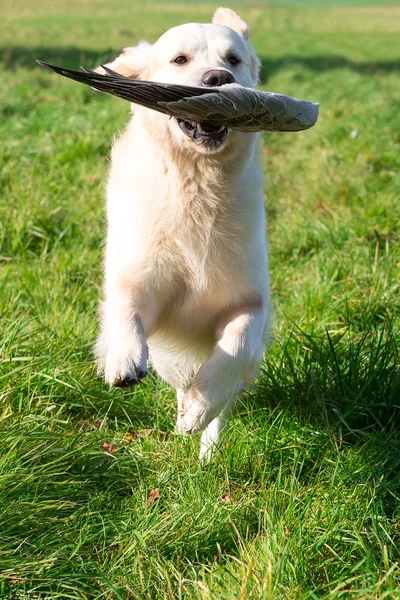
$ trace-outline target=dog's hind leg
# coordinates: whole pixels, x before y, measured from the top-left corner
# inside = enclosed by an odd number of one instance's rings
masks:
[[[225,428],[231,411],[236,398],[235,395],[222,410],[220,414],[212,420],[203,432],[201,437],[200,446],[199,459],[205,462],[209,462],[220,439],[222,430]]]
[[[237,395],[245,381],[253,379],[261,361],[264,347],[263,339],[267,320],[267,309],[261,300],[245,306],[221,320],[217,332],[217,343],[211,357],[202,365],[185,395],[183,403],[183,422],[185,429],[188,433],[195,433],[203,430],[220,414],[222,410],[233,397]]]

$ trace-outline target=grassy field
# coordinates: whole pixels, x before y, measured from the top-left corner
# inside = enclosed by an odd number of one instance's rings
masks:
[[[95,377],[92,350],[97,330],[97,305],[101,292],[104,225],[103,186],[111,140],[127,121],[128,105],[43,71],[32,62],[36,57],[69,67],[93,66],[144,38],[153,41],[168,27],[187,21],[208,21],[215,6],[203,3],[157,3],[45,0],[39,4],[23,0],[2,3],[0,114],[0,597],[6,599],[264,599],[400,599],[400,405],[399,334],[400,202],[400,10],[399,6],[306,7],[247,4],[239,9],[251,26],[253,42],[263,62],[262,88],[321,102],[320,122],[312,131],[296,134],[262,134],[262,158],[267,178],[266,201],[274,305],[273,342],[256,383],[238,405],[223,444],[210,465],[197,464],[198,438],[182,439],[173,435],[175,404],[172,390],[152,374],[140,387],[127,392],[110,391]]]

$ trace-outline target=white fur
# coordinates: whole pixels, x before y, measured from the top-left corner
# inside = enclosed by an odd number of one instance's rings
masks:
[[[220,149],[211,151],[196,145],[181,130],[175,120],[154,111],[134,106],[133,115],[124,133],[113,147],[111,168],[107,188],[108,231],[105,264],[105,301],[102,308],[102,331],[96,348],[99,366],[111,387],[124,379],[137,377],[138,371],[145,373],[148,353],[158,374],[178,390],[178,430],[193,433],[207,428],[202,438],[201,455],[209,458],[237,393],[256,373],[263,354],[263,341],[268,321],[269,293],[263,198],[263,181],[259,161],[258,134],[230,131],[226,142]],[[248,42],[248,27],[234,12],[219,8],[216,14],[218,24],[188,24],[171,29],[152,46],[145,43],[126,51],[109,67],[126,75],[158,81],[200,85],[203,74],[212,69],[229,70],[240,85],[256,86],[259,62]],[[178,55],[187,55],[191,60],[182,67],[171,62]],[[233,54],[242,60],[234,67],[226,61]]]

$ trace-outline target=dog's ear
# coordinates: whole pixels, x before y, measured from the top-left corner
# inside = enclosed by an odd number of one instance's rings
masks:
[[[119,56],[112,62],[106,64],[105,66],[126,77],[134,79],[147,79],[149,73],[148,72],[149,60],[151,45],[146,42],[142,42],[137,45],[138,46],[125,48],[120,56]],[[105,73],[101,67],[97,67],[95,71],[102,74]]]
[[[236,31],[242,37],[247,41],[249,40],[249,30],[248,26],[244,20],[231,9],[221,7],[215,10],[212,21],[213,25],[214,24],[227,26]]]

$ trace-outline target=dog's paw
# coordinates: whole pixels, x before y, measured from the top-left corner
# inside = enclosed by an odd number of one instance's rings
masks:
[[[115,352],[109,349],[106,358],[104,373],[105,381],[112,387],[126,387],[139,384],[143,378],[147,375],[147,348],[146,353],[142,352],[135,356],[131,353]]]
[[[177,418],[174,430],[175,435],[179,435],[183,436],[187,435],[187,432],[184,426],[182,413],[181,415],[180,413]]]
[[[109,387],[117,387],[124,388],[139,384],[143,378],[147,375],[147,371],[145,372],[141,371],[137,372],[135,369],[135,376],[127,375],[119,375]]]
[[[195,389],[190,388],[185,395],[183,403],[183,412],[181,420],[181,427],[186,433],[193,434],[204,430],[207,426],[218,414],[218,410],[203,397],[200,392]]]

